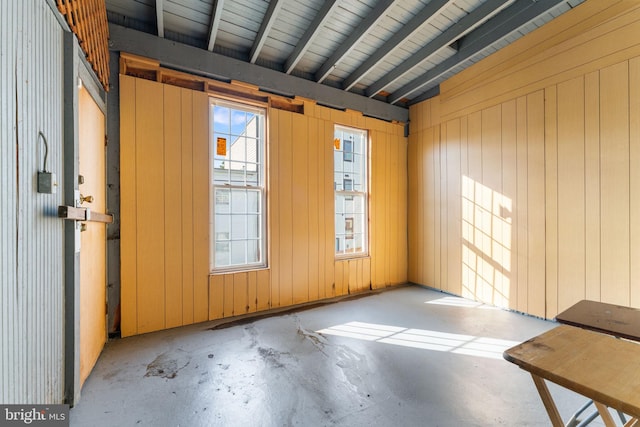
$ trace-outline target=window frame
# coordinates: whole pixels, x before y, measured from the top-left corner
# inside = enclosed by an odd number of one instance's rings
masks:
[[[346,259],[361,258],[370,256],[370,229],[369,212],[370,208],[369,204],[370,192],[370,133],[367,129],[363,129],[339,124],[334,124],[334,146],[332,150],[334,157],[333,165],[334,199],[334,239],[336,243],[334,253],[335,259]],[[345,178],[344,170],[340,171],[336,169],[337,135],[339,130],[342,132],[350,132],[356,134],[362,134],[362,174],[361,180],[362,192],[355,189],[356,181],[353,177]],[[346,224],[349,219],[351,228],[353,230],[355,220],[354,216],[359,214],[352,212],[341,212],[345,219],[345,233],[338,234],[337,218],[338,214],[336,208],[338,201],[338,196],[343,196],[345,200],[355,200],[353,196],[362,196],[363,200],[363,208],[362,243],[363,249],[358,252],[346,252],[346,245],[343,251],[339,251],[339,238],[343,235],[345,244],[347,239]],[[341,140],[342,149],[338,151],[343,153],[343,166],[345,162],[355,166],[355,156],[360,154],[355,151],[355,141],[346,141],[351,143],[350,151],[343,151],[346,146],[345,141]],[[343,185],[343,189],[338,189],[336,185],[336,173],[342,173]],[[350,182],[350,190],[346,190],[346,181]],[[351,238],[354,239],[357,233],[353,232]],[[346,159],[344,153],[349,153]]]
[[[213,96],[209,96],[209,145],[210,149],[209,162],[210,236],[209,240],[210,252],[209,268],[210,274],[240,272],[268,268],[268,224],[267,220],[268,208],[267,196],[268,192],[267,158],[268,142],[268,107],[262,104],[249,102],[241,99]],[[244,185],[234,184],[232,180],[228,183],[221,184],[215,181],[217,142],[214,111],[216,106],[221,106],[232,110],[255,113],[261,117],[262,123],[257,124],[260,135],[256,138],[258,142],[255,162],[249,162],[246,156],[247,152],[245,147],[245,156],[242,161],[230,161],[232,141],[228,142],[226,158],[223,162],[234,163],[241,163],[245,165],[255,164],[257,169],[257,185],[250,185],[247,181],[245,172]],[[229,240],[221,241],[217,240],[216,223],[216,198],[218,189],[229,190],[229,196],[233,190],[244,190],[248,193],[259,190],[258,214],[259,218],[257,224],[259,237],[255,239],[248,237],[248,225],[246,225],[244,239],[231,239],[231,229],[225,233],[229,234]],[[259,262],[246,262],[248,249],[245,245],[245,262],[241,264],[232,264],[220,266],[216,266],[216,248],[219,243],[238,241],[248,242],[252,240],[258,240]],[[247,207],[244,212],[235,214],[247,216],[252,214]],[[230,201],[228,215],[231,219],[234,215]],[[236,136],[230,129],[228,135],[232,136],[241,137],[242,133]],[[246,172],[247,168],[242,168]]]

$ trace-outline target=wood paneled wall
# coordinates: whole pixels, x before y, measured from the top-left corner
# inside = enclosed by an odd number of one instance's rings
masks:
[[[381,287],[405,283],[407,279],[407,142],[403,125],[364,117],[358,112],[333,110],[305,100],[304,114],[271,108],[268,112],[268,219],[269,269],[221,274],[209,274],[208,111],[208,94],[121,75],[120,88],[121,116],[121,213],[122,335],[126,336],[212,319],[217,319],[320,300]],[[368,257],[345,260],[335,259],[333,167],[333,137],[335,123],[370,130],[370,253]]]
[[[121,334],[127,336],[208,320],[209,228],[209,201],[208,174],[209,164],[208,113],[209,103],[207,94],[122,75],[120,85],[121,133],[121,155],[120,162],[121,186]]]
[[[305,100],[305,115],[277,109],[269,109],[269,160],[268,180],[270,268],[266,270],[212,275],[210,281],[210,319],[241,315],[266,309],[283,307],[340,296],[372,289],[405,283],[407,279],[407,179],[406,170],[407,142],[403,126],[364,117],[359,112],[334,110]],[[352,259],[335,259],[333,168],[333,137],[335,123],[370,130],[370,201],[369,206],[370,256]]]
[[[440,96],[412,107],[409,143],[409,280],[549,319],[583,298],[640,307],[640,269],[637,262],[640,250],[640,174],[637,170],[640,152],[640,44],[634,34],[640,34],[640,6],[633,1],[589,1],[442,84]]]

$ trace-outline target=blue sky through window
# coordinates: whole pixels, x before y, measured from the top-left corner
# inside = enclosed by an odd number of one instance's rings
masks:
[[[244,135],[249,124],[256,114],[249,111],[240,110],[221,105],[214,105],[213,112],[213,126],[214,148],[214,168],[220,168],[225,161],[228,163],[231,145],[236,141],[238,137]],[[215,149],[218,138],[224,138],[226,141],[226,156],[218,155],[217,150]]]

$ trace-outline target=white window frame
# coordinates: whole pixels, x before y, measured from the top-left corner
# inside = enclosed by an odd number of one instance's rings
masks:
[[[209,181],[210,195],[210,269],[212,273],[244,271],[268,267],[267,250],[267,178],[266,174],[267,142],[267,108],[243,102],[239,100],[231,100],[214,97],[209,98],[209,110],[210,124],[209,128],[210,142],[210,176]],[[231,131],[231,118],[229,118],[229,133],[220,134],[216,132],[214,109],[217,106],[225,107],[233,110],[251,112],[262,118],[258,123],[257,149],[255,162],[249,161],[247,154],[247,144],[245,144],[244,158],[240,162],[231,160],[233,138],[238,139],[242,136]],[[216,190],[228,190],[231,198],[234,190],[245,191],[249,194],[258,191],[259,195],[258,210],[257,214],[248,211],[248,201],[244,213],[234,213],[229,201],[229,212],[216,212],[216,196],[221,193]],[[233,241],[238,242],[258,241],[259,260],[255,262],[246,261],[249,250],[245,245],[245,262],[222,265],[217,265],[216,250],[218,244],[228,243],[230,250]],[[254,215],[258,215],[258,238],[252,238],[248,236],[248,224],[243,238],[234,239],[231,229],[216,231],[216,214],[229,217],[230,228],[233,221],[233,217]],[[216,177],[216,171],[223,170],[219,166],[220,158],[217,154],[218,136],[224,136],[228,137],[226,160],[229,170],[229,182],[221,183]],[[243,163],[244,183],[239,183],[231,177],[233,166]],[[257,171],[257,186],[247,182],[247,169],[255,164]],[[218,240],[219,236],[227,236],[228,240]]]
[[[363,257],[369,256],[369,170],[370,152],[369,133],[367,130],[341,125],[334,125],[334,163],[333,167],[334,183],[334,210],[339,202],[339,196],[347,197],[352,196],[359,196],[363,198],[362,229],[362,250],[349,252],[346,251],[346,242],[348,234],[346,228],[348,221],[353,232],[354,218],[352,215],[358,215],[351,212],[341,212],[344,218],[345,232],[339,234],[338,212],[334,211],[334,221],[335,226],[334,237],[336,244],[334,252],[337,259],[345,259]],[[343,154],[343,168],[345,162],[355,166],[355,156],[362,154],[363,158],[360,163],[362,164],[361,190],[354,189],[356,182],[353,176],[347,176],[343,170],[339,171],[336,166],[336,150]],[[354,145],[350,145],[350,150],[344,151],[346,145],[337,135],[344,132],[362,135],[362,153],[357,153]],[[343,173],[343,187],[341,190],[336,184],[337,174]],[[340,237],[345,237],[345,248],[339,248]],[[348,158],[345,158],[344,153],[349,153]],[[354,235],[358,232],[357,228],[352,234]],[[349,186],[350,190],[345,189]]]

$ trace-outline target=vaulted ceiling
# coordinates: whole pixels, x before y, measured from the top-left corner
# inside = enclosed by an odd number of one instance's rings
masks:
[[[106,0],[107,14],[112,33],[117,33],[123,27],[189,46],[233,60],[233,70],[240,64],[246,64],[251,73],[244,73],[245,80],[261,81],[260,73],[265,72],[294,76],[299,79],[283,79],[280,88],[265,89],[296,92],[289,82],[302,80],[309,84],[335,89],[400,107],[405,107],[438,94],[441,82],[583,2],[583,0],[255,0]],[[232,74],[222,78],[237,79]]]

